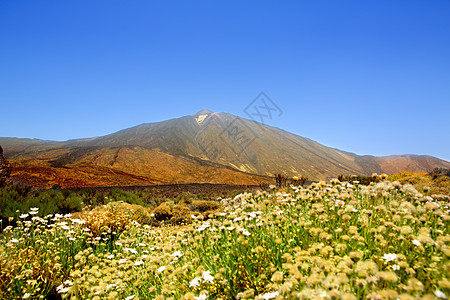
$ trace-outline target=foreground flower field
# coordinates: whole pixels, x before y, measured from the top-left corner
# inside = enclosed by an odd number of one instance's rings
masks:
[[[193,223],[188,225],[156,228],[140,224],[129,214],[116,210],[113,203],[107,209],[78,218],[67,215],[53,215],[38,218],[39,207],[21,215],[16,228],[3,224],[0,246],[0,298],[5,299],[17,298],[110,299],[347,299],[445,299],[450,295],[450,242],[449,227],[450,197],[442,195],[423,195],[418,193],[413,186],[385,181],[367,186],[351,183],[334,181],[330,184],[318,183],[307,188],[295,187],[276,191],[239,194],[233,199],[221,199],[222,209],[206,218],[192,215]]]

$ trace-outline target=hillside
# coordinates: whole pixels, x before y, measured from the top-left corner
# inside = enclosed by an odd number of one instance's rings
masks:
[[[310,139],[287,132],[280,129],[258,123],[226,113],[216,113],[204,110],[192,116],[188,116],[156,123],[144,124],[109,135],[84,141],[79,141],[76,145],[105,147],[110,146],[122,146],[137,145],[145,148],[158,149],[163,152],[185,159],[196,161],[211,162],[237,169],[245,172],[271,176],[275,173],[283,173],[292,176],[300,174],[315,179],[323,179],[341,174],[366,174],[387,172],[388,173],[409,169],[416,171],[425,171],[438,167],[450,167],[450,163],[430,156],[409,155],[380,157],[362,156],[324,146]]]
[[[77,142],[74,146],[118,147],[125,146],[138,146],[151,149],[156,149],[169,154],[189,160],[209,162],[231,167],[245,172],[271,176],[275,173],[283,173],[290,175],[303,174],[311,178],[324,178],[328,176],[336,176],[342,173],[360,173],[364,171],[359,164],[355,162],[355,156],[322,145],[309,139],[292,134],[279,129],[257,123],[226,113],[213,113],[206,110],[201,113],[157,123],[144,124],[109,135],[86,141]]]
[[[139,147],[97,148],[64,148],[20,155],[10,159],[13,169],[12,176],[15,181],[42,187],[50,187],[57,184],[63,187],[112,186],[126,186],[173,183],[215,183],[238,184],[257,185],[264,182],[269,182],[268,178],[252,175],[222,167],[215,167],[192,163],[162,152]]]
[[[373,173],[393,173],[406,170],[418,172],[428,171],[435,168],[450,168],[450,163],[431,156],[405,155],[380,157],[368,156],[361,156],[322,145],[310,139],[226,113],[215,113],[207,110],[203,110],[191,116],[186,116],[161,122],[143,124],[101,137],[60,142],[10,138],[0,138],[0,144],[4,147],[6,157],[10,160],[13,167],[13,180],[40,186],[49,186],[56,184],[63,186],[100,186],[203,182],[210,183],[257,184],[269,181],[268,177],[278,172],[289,176],[302,175],[315,180],[353,174],[369,175]]]

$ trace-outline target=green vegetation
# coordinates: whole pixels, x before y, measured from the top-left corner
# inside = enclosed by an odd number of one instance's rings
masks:
[[[159,218],[183,225],[154,227],[139,222],[137,216],[149,213],[142,206],[115,202],[70,216],[57,215],[37,217],[40,208],[32,208],[17,219],[17,227],[6,226],[0,238],[0,299],[61,297],[65,299],[290,299],[430,299],[449,297],[450,289],[449,272],[450,241],[448,208],[450,197],[442,195],[422,194],[411,185],[398,182],[381,181],[365,186],[355,182],[350,183],[333,180],[331,184],[314,183],[308,188],[294,186],[268,192],[242,193],[233,198],[222,199],[219,207],[194,199],[166,202],[146,217]],[[186,220],[189,206],[198,210]],[[209,209],[218,209],[207,214]]]
[[[83,199],[77,194],[62,190],[55,190],[33,191],[28,187],[16,185],[0,188],[0,216],[2,220],[8,219],[10,217],[18,218],[20,213],[28,210],[33,207],[40,207],[39,216],[44,216],[49,214],[62,213],[67,213],[81,210],[83,207]]]
[[[33,207],[40,207],[37,216],[42,217],[52,214],[64,214],[78,212],[86,207],[90,209],[113,202],[121,202],[143,206],[151,210],[168,201],[186,206],[191,210],[203,213],[207,211],[202,208],[198,208],[200,202],[194,202],[197,200],[209,203],[215,207],[207,210],[213,210],[217,209],[215,201],[210,201],[212,195],[207,195],[202,192],[196,194],[189,192],[184,192],[171,199],[160,195],[154,195],[154,193],[137,190],[135,191],[126,191],[120,188],[106,189],[97,189],[91,188],[71,190],[67,189],[57,189],[39,190],[33,191],[30,187],[19,185],[12,185],[0,189],[0,218],[4,223],[10,218],[17,220],[22,212],[26,212]],[[224,195],[237,195],[241,191],[232,191],[230,192],[223,192]]]

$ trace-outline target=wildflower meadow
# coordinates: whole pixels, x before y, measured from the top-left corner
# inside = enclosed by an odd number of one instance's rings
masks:
[[[1,223],[0,250],[0,299],[11,299],[247,299],[447,299],[450,295],[450,242],[449,227],[450,198],[446,195],[419,193],[413,185],[384,181],[363,185],[358,182],[342,182],[334,180],[330,183],[314,183],[308,187],[294,186],[240,194],[232,198],[218,199],[218,209],[204,214],[192,214],[191,218],[179,225],[143,224],[132,210],[119,209],[120,203],[114,202],[87,213],[40,215],[38,206],[21,213],[18,218]],[[148,219],[156,217],[150,211]]]

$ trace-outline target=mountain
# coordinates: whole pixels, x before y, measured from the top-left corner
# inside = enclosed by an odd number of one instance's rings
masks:
[[[155,123],[143,124],[101,137],[60,142],[4,138],[0,138],[0,142],[13,166],[13,176],[19,180],[39,185],[54,183],[66,186],[107,185],[129,185],[144,184],[202,182],[256,184],[269,181],[269,177],[281,172],[287,176],[302,175],[312,179],[324,179],[338,175],[384,173],[392,173],[405,170],[420,171],[427,171],[437,167],[450,168],[450,163],[430,156],[407,155],[382,157],[362,156],[324,146],[310,139],[226,113],[219,113],[203,110],[193,115]]]

